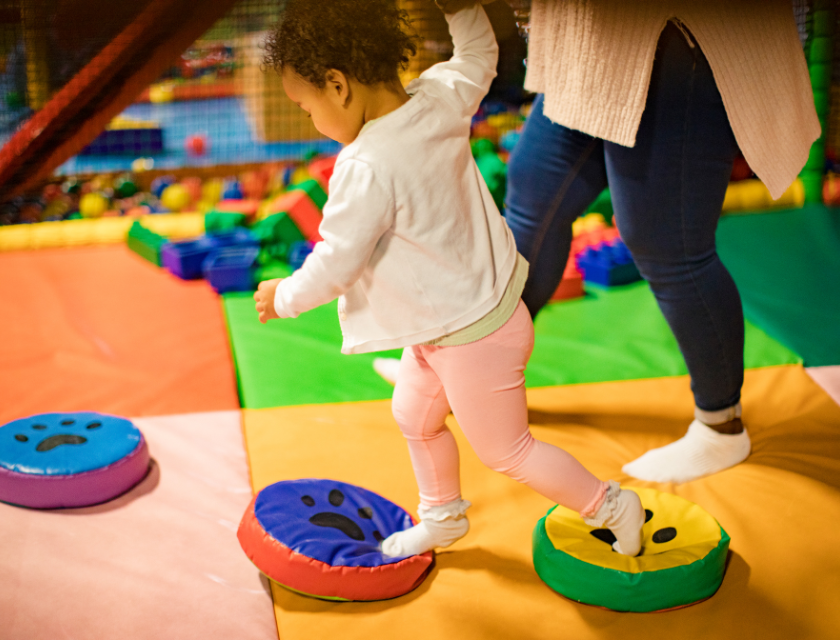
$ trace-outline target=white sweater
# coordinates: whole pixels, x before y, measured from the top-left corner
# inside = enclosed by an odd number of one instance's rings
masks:
[[[658,38],[669,19],[676,18],[690,30],[710,64],[737,142],[752,169],[777,199],[794,179],[807,160],[811,143],[819,137],[820,129],[807,68],[789,0],[534,0],[532,5],[526,89],[545,94],[544,114],[552,121],[625,146],[633,146],[646,101]]]
[[[339,154],[329,186],[330,194],[319,231],[322,238],[299,270],[278,285],[274,307],[281,318],[292,317],[339,297],[339,315],[343,336],[342,353],[360,353],[419,344],[450,334],[481,319],[499,304],[513,271],[517,255],[514,240],[472,158],[469,141],[471,119],[495,76],[498,50],[492,28],[481,5],[446,15],[455,46],[452,58],[429,69],[405,88],[412,98],[400,108],[372,122]]]

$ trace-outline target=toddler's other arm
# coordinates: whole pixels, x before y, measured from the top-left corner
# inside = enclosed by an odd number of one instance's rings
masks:
[[[277,287],[282,279],[277,278],[260,282],[257,290],[254,295],[256,309],[258,313],[260,322],[264,324],[269,320],[279,318],[274,308],[274,300]]]
[[[440,3],[444,11],[454,43],[454,51],[450,60],[436,64],[422,74],[420,78],[437,80],[454,90],[454,97],[462,114],[470,117],[476,112],[481,101],[489,89],[491,82],[495,78],[498,58],[498,46],[489,20],[482,6],[477,2],[466,0],[451,0]],[[449,9],[455,9],[460,7],[465,7],[454,13],[448,13]]]
[[[275,285],[265,285],[274,287],[273,309],[279,318],[297,317],[301,313],[331,301],[344,293],[361,277],[381,237],[392,225],[395,207],[392,195],[378,180],[370,166],[353,158],[338,162],[330,184],[330,196],[325,206],[319,232],[323,240],[317,243],[299,270]]]

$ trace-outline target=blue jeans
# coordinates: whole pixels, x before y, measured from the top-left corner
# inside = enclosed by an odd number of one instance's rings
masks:
[[[697,45],[691,46],[677,28],[669,22],[659,41],[647,99],[634,148],[624,147],[551,122],[543,113],[543,95],[537,98],[509,163],[506,217],[521,254],[531,263],[531,273],[522,297],[533,316],[548,302],[560,280],[569,255],[572,223],[608,184],[610,188],[617,226],[642,275],[649,284],[681,350],[689,372],[696,405],[707,412],[731,407],[739,401],[743,377],[744,320],[739,292],[716,252],[715,233],[737,146],[708,62]]]

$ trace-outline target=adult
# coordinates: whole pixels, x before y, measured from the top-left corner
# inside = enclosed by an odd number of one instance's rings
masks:
[[[523,298],[533,316],[546,304],[560,281],[570,249],[572,223],[608,184],[611,192],[617,226],[677,340],[690,374],[696,414],[684,437],[623,466],[626,473],[640,479],[663,482],[683,482],[731,467],[748,457],[751,443],[741,421],[740,397],[743,380],[744,318],[738,290],[716,251],[715,232],[737,147],[776,199],[790,185],[805,162],[812,142],[820,136],[806,64],[789,0],[652,0],[640,3],[622,0],[534,0],[531,8],[530,35],[525,88],[539,94],[510,161],[506,216],[520,251],[532,267]]]

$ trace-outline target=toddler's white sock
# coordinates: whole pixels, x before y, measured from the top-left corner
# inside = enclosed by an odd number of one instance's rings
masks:
[[[381,357],[373,359],[373,368],[381,377],[391,384],[395,386],[400,365],[400,359],[396,358],[382,358]]]
[[[733,466],[747,458],[750,452],[750,440],[746,430],[738,434],[721,434],[698,420],[694,420],[683,438],[663,447],[651,450],[635,460],[623,466],[622,471],[636,478],[649,481],[682,483],[715,473]]]
[[[447,547],[465,535],[469,529],[469,523],[464,513],[472,504],[468,501],[458,499],[443,505],[427,508],[420,506],[417,511],[421,521],[412,528],[392,534],[382,542],[381,547],[384,555],[392,557],[401,557],[421,554],[438,547]]]
[[[641,549],[641,529],[645,522],[645,511],[637,494],[629,490],[624,490],[614,481],[610,480],[608,489],[603,503],[594,516],[582,518],[589,526],[610,528],[617,541],[612,545],[616,552],[630,556],[636,556]]]

